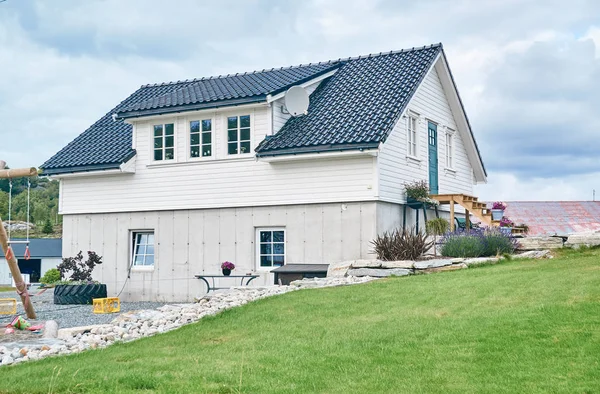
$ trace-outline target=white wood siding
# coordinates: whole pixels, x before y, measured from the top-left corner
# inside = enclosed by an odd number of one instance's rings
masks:
[[[370,157],[357,157],[341,159],[326,159],[279,163],[268,163],[256,161],[252,154],[233,156],[227,155],[227,139],[226,120],[229,115],[251,115],[253,149],[265,136],[269,129],[269,109],[266,105],[225,112],[206,111],[197,114],[137,123],[134,128],[135,145],[137,150],[136,173],[107,176],[64,178],[61,182],[61,214],[142,211],[206,208],[278,205],[308,203],[361,201],[374,200],[374,159]],[[209,158],[189,159],[189,120],[213,118],[213,155]],[[175,159],[171,162],[152,162],[152,129],[154,124],[175,122],[176,146]]]
[[[407,157],[407,117],[403,116],[399,121],[382,147],[378,158],[379,180],[379,198],[384,201],[401,203],[405,201],[403,183],[416,180],[424,180],[429,181],[428,158],[427,124],[429,119],[438,125],[438,165],[439,193],[463,193],[473,195],[473,172],[465,150],[463,142],[458,131],[436,70],[432,68],[406,109],[419,115],[417,139],[418,161]],[[453,142],[454,146],[453,171],[446,168],[446,129],[455,130]]]

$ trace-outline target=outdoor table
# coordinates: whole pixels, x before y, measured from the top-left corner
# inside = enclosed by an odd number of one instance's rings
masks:
[[[248,275],[231,275],[227,276],[223,275],[195,275],[196,278],[201,280],[205,282],[207,286],[208,292],[220,289],[228,289],[231,287],[217,287],[215,284],[215,277],[220,279],[225,278],[240,278],[240,286],[248,286],[250,282],[260,275],[246,274]],[[211,284],[208,279],[211,279],[212,285]],[[248,278],[247,279],[244,284],[244,279]]]

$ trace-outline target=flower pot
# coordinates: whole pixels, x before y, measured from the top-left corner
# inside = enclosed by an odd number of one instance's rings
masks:
[[[492,220],[497,221],[501,220],[504,215],[504,210],[500,209],[493,209],[491,210],[492,216]]]
[[[64,285],[56,285],[54,291],[54,304],[62,305],[73,304],[93,304],[93,298],[107,298],[107,289],[105,284],[95,284]]]
[[[506,235],[512,235],[512,227],[499,227],[500,232],[501,232]]]
[[[226,276],[230,276],[231,274],[231,269],[229,269],[223,268],[222,271],[223,275]]]

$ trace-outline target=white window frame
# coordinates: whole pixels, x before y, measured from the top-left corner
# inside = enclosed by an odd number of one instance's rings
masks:
[[[223,118],[225,134],[225,152],[227,157],[236,157],[252,155],[253,153],[253,131],[254,127],[253,120],[253,113],[250,112],[246,113],[238,113],[224,114]],[[238,153],[229,153],[229,143],[230,145],[229,136],[229,118],[237,117],[237,147]],[[241,139],[241,117],[249,116],[249,139],[242,142],[249,142],[249,148],[248,152],[240,153],[242,140]]]
[[[156,264],[156,239],[155,230],[151,229],[138,229],[129,231],[130,243],[130,257],[129,264],[130,262],[131,271],[153,271]],[[140,254],[136,253],[137,240],[137,236],[142,234],[152,235],[153,239],[153,246],[154,252],[151,254],[146,253],[148,249],[144,249],[144,253]],[[136,256],[140,256],[143,254],[145,262],[146,257],[152,255],[153,257],[153,264],[149,265],[139,265],[135,264]],[[144,244],[146,247],[151,244],[150,243]]]
[[[213,117],[209,116],[201,116],[194,119],[190,118],[187,123],[187,149],[188,159],[192,161],[209,160],[215,158],[215,145],[215,121]],[[191,138],[192,134],[191,127],[192,122],[196,122],[195,121],[199,122],[199,145],[191,144]],[[202,121],[211,121],[211,130],[207,132],[202,131]],[[210,133],[211,142],[208,144],[203,143],[202,136],[206,133]],[[193,146],[199,146],[199,157],[193,157],[191,152]],[[210,156],[202,156],[203,147],[209,145],[210,145]]]
[[[454,169],[454,151],[455,153],[454,146],[454,130],[450,129],[447,129],[446,136],[445,148],[446,162],[446,168],[452,170]]]
[[[281,256],[281,254],[274,254],[272,248],[270,254],[261,254],[261,240],[260,236],[261,232],[270,231],[270,232],[279,231],[283,231],[284,235],[284,240],[283,244],[284,248],[283,259],[283,265],[287,264],[287,233],[285,227],[256,227],[255,230],[256,260],[256,267],[257,271],[270,271],[281,266],[270,265],[272,266],[261,266],[261,257],[270,255],[271,256],[275,255],[277,256]],[[273,241],[271,240],[270,244],[273,245]]]
[[[418,158],[418,150],[419,146],[418,141],[419,119],[418,115],[414,113],[408,113],[407,118],[406,128],[407,134],[407,156],[411,158]]]
[[[163,162],[171,162],[175,161],[176,157],[176,147],[177,143],[176,136],[176,126],[175,122],[170,123],[168,121],[167,123],[157,124],[151,124],[151,152],[152,162],[160,163]],[[173,159],[166,159],[166,149],[172,149],[166,147],[166,125],[173,125],[173,147],[172,145],[173,153]],[[162,148],[157,148],[154,146],[156,137],[155,134],[155,127],[160,126],[162,127]],[[156,159],[155,153],[160,150],[162,159]]]

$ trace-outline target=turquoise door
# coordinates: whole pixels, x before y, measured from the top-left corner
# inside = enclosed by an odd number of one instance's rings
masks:
[[[428,153],[429,175],[429,186],[431,194],[438,194],[439,190],[438,185],[438,160],[437,137],[437,125],[428,121]]]

